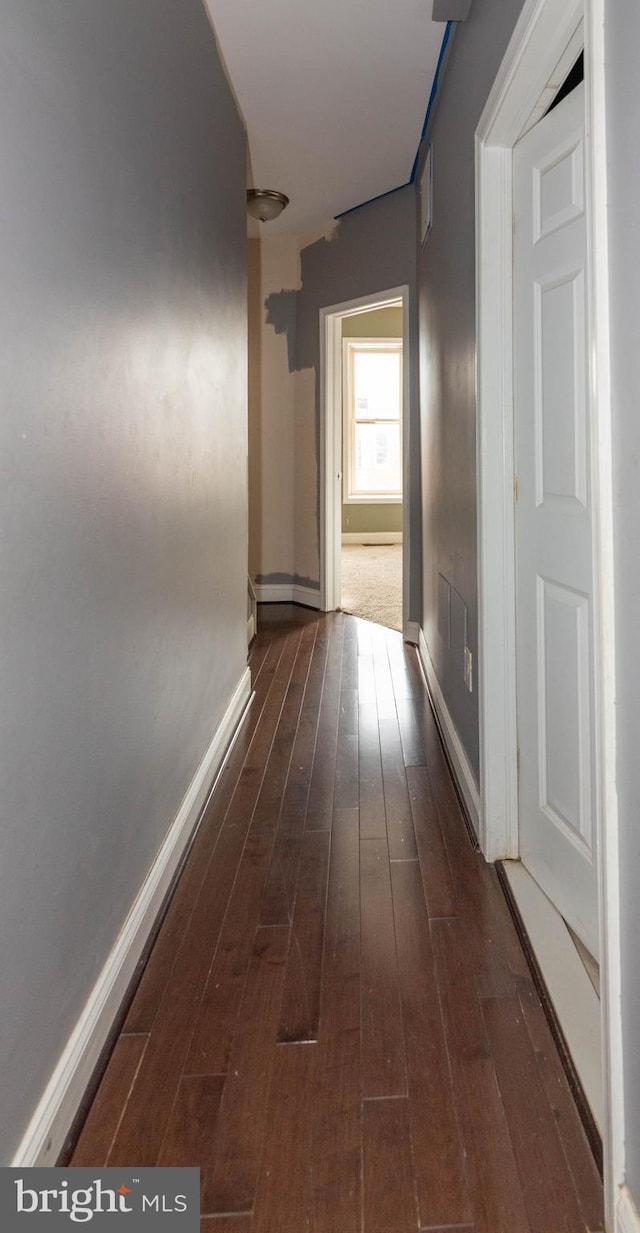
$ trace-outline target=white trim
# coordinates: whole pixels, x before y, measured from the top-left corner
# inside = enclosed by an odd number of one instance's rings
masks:
[[[482,147],[476,136],[476,262],[478,362],[477,469],[478,502],[479,686],[481,814],[479,838],[488,861],[518,854],[516,677],[515,660],[515,580],[513,487],[512,340],[512,243],[511,150]]]
[[[411,621],[406,621],[405,624],[403,636],[404,641],[417,647],[419,646],[420,632],[420,627],[419,623]]]
[[[419,628],[419,638],[418,643],[419,657],[452,768],[456,782],[465,804],[469,818],[477,835],[479,831],[480,811],[480,794],[474,773],[461,740],[449,711],[430,656],[423,630]]]
[[[51,1166],[55,1164],[85,1092],[176,871],[189,844],[216,779],[231,749],[235,737],[251,699],[251,680],[248,667],[243,673],[220,724],[195,774],[176,817],[150,869],[36,1109],[12,1162],[12,1167]]]
[[[320,413],[321,417],[320,484],[320,607],[322,611],[333,611],[339,606],[341,597],[341,565],[338,543],[341,527],[342,477],[341,451],[342,399],[342,335],[341,316],[321,310],[320,317]]]
[[[362,532],[358,533],[342,533],[342,544],[378,545],[397,544],[402,544],[403,540],[402,532]]]
[[[585,76],[587,87],[587,114],[591,135],[588,149],[587,174],[591,197],[590,241],[591,249],[591,352],[592,404],[597,410],[592,451],[593,480],[598,516],[594,525],[598,588],[598,659],[596,720],[600,753],[599,811],[602,819],[598,835],[599,857],[601,938],[601,991],[603,1011],[603,1073],[605,1077],[605,1124],[604,1139],[605,1215],[613,1224],[615,1186],[621,1186],[625,1175],[625,1097],[623,1064],[619,868],[619,831],[616,777],[615,612],[612,464],[612,409],[610,383],[606,110],[604,20],[605,0],[585,0]]]
[[[343,495],[343,506],[356,505],[387,505],[391,504],[398,505],[402,504],[402,499],[397,493],[393,494],[377,494],[366,493],[353,496],[347,496]]]
[[[570,49],[580,50],[577,35],[583,16],[583,0],[526,0],[497,74],[476,130],[478,141],[509,150],[547,108],[562,80]]]
[[[403,370],[404,366],[403,339],[398,337],[375,337],[363,336],[342,337],[342,457],[343,461],[342,482],[342,505],[363,504],[385,504],[402,502],[402,493],[397,490],[381,492],[365,492],[351,491],[355,486],[355,446],[353,433],[358,417],[355,413],[354,402],[354,353],[358,351],[372,351],[391,352],[400,356],[400,378],[398,391],[399,403],[399,415],[397,419],[372,419],[370,423],[398,424],[401,433],[404,413],[403,400]],[[402,472],[402,457],[400,457],[400,469]]]
[[[611,404],[609,382],[607,207],[607,155],[605,109],[604,0],[526,0],[476,132],[477,244],[479,620],[481,791],[483,806],[481,844],[488,859],[517,855],[517,748],[514,675],[513,469],[511,371],[511,149],[522,133],[535,121],[577,49],[584,26],[586,107],[591,139],[587,175],[592,218],[590,237],[591,254],[590,339],[593,420],[594,548],[598,579],[595,605],[599,608],[596,635],[596,733],[599,749],[599,834],[604,1103],[605,1203],[607,1224],[613,1228],[619,1187],[625,1176],[624,1095],[621,1019],[621,976],[618,880],[619,843],[616,787],[615,672],[611,441]]]
[[[640,1215],[629,1190],[627,1186],[623,1186],[620,1191],[616,1208],[615,1233],[640,1233]]]
[[[603,1127],[603,1103],[601,1053],[601,1016],[598,996],[563,918],[520,861],[504,861],[503,868],[554,1008],[592,1114],[601,1134]]]
[[[257,623],[257,603],[255,589],[250,575],[248,575],[248,592],[250,611],[247,623],[247,645],[249,646],[256,633]]]
[[[403,406],[402,429],[403,484],[403,552],[402,587],[402,608],[403,638],[408,641],[408,631],[410,606],[411,556],[411,536],[410,513],[412,493],[410,482],[410,460],[412,452],[411,423],[412,416],[411,397],[411,380],[412,349],[410,335],[409,302],[410,291],[408,286],[403,286],[402,291],[403,319]]]
[[[296,603],[316,609],[320,608],[320,594],[319,590],[291,583],[282,583],[278,584],[255,584],[257,603]]]
[[[320,607],[322,611],[336,610],[340,602],[341,592],[340,566],[341,498],[342,463],[335,467],[339,454],[342,424],[342,318],[402,301],[403,310],[403,427],[402,432],[403,474],[403,635],[406,641],[406,624],[408,619],[410,591],[410,517],[409,465],[411,454],[411,418],[410,379],[412,356],[409,322],[409,286],[402,286],[323,308],[319,312],[320,350]]]

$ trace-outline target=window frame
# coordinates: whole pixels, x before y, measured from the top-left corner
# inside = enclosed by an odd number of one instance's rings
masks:
[[[343,338],[343,459],[342,494],[343,504],[401,504],[403,500],[403,430],[404,372],[403,338],[399,337],[372,338],[363,336]],[[380,424],[398,424],[400,454],[399,458],[400,486],[398,490],[362,493],[355,491],[355,429],[359,422],[371,425]],[[376,351],[397,353],[400,357],[399,374],[399,414],[397,419],[377,417],[359,420],[355,414],[354,395],[354,354],[363,351]]]

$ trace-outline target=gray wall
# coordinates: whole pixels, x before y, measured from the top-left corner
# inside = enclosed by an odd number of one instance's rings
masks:
[[[0,239],[0,454],[3,466],[0,505],[2,548],[0,775],[2,826],[0,881],[0,1161],[8,1163],[235,688],[246,662],[246,441],[245,138],[200,0],[5,0],[2,11]]]
[[[638,532],[640,525],[640,421],[637,396],[640,389],[640,353],[637,342],[640,319],[640,162],[637,151],[637,135],[640,124],[640,99],[637,82],[637,51],[640,44],[640,9],[636,0],[620,0],[606,7],[607,123],[608,134],[610,279],[614,472],[613,478],[616,594],[617,720],[618,792],[621,831],[620,836],[622,971],[622,998],[626,1111],[626,1147],[627,1181],[640,1210],[640,965],[637,958],[640,927],[640,669],[638,663],[638,630],[640,607],[640,558]]]
[[[433,226],[419,260],[420,384],[422,444],[423,541],[427,549],[423,567],[423,629],[445,699],[476,775],[479,771],[478,692],[468,693],[463,680],[464,635],[477,665],[476,416],[475,369],[475,259],[474,132],[524,0],[485,0],[472,6],[469,19],[456,28],[430,135],[433,152]]]
[[[409,421],[412,444],[410,455],[410,479],[411,565],[412,584],[409,619],[417,622],[420,616],[421,570],[420,474],[417,372],[416,252],[416,194],[413,186],[409,186],[358,209],[343,219],[337,231],[328,239],[322,239],[301,251],[302,287],[297,296],[296,366],[300,369],[313,369],[319,374],[319,309],[407,284],[409,288],[411,329],[410,344],[411,360]],[[317,448],[319,458],[319,404],[316,400]],[[320,384],[316,378],[316,392]]]
[[[342,532],[353,534],[359,533],[370,534],[378,532],[390,533],[401,533],[403,528],[402,521],[402,503],[352,503],[342,505]]]

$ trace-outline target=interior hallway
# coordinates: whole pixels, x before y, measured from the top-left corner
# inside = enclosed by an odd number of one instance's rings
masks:
[[[601,1184],[495,873],[472,847],[439,743],[415,656],[397,634],[347,616],[276,605],[260,609],[260,631],[252,653],[255,698],[208,807],[71,1161],[75,1165],[199,1165],[205,1230],[216,1233],[414,1233],[455,1228],[470,1233],[566,1233],[602,1229]]]

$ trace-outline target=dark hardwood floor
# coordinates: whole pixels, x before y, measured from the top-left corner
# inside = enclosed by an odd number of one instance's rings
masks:
[[[603,1229],[600,1180],[494,869],[474,850],[450,779],[414,652],[395,633],[340,614],[320,615],[291,605],[260,610],[260,631],[251,656],[255,699],[209,805],[72,1157],[72,1165],[191,1165],[201,1167],[202,1229],[214,1233],[571,1233]]]

